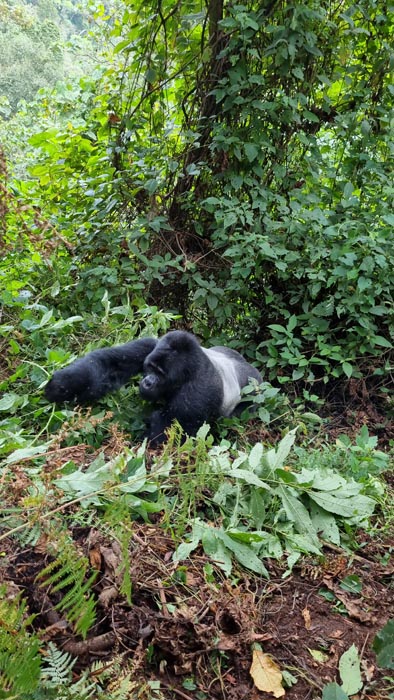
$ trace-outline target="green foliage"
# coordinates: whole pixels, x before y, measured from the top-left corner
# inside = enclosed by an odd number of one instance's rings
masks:
[[[29,100],[33,98],[39,88],[45,85],[54,84],[63,74],[63,54],[59,46],[60,36],[59,28],[53,20],[46,18],[39,20],[32,9],[24,5],[12,6],[2,3],[0,9],[1,22],[0,61],[2,68],[0,79],[0,95],[6,95],[13,110],[21,99]]]
[[[287,552],[289,569],[295,564],[301,553],[320,554],[323,540],[339,545],[349,525],[366,527],[375,505],[373,499],[363,493],[363,486],[349,477],[344,478],[332,470],[323,467],[310,469],[303,466],[297,471],[291,471],[286,465],[295,437],[296,430],[292,430],[282,439],[276,449],[265,450],[261,443],[257,443],[247,454],[240,452],[235,459],[231,459],[227,446],[212,447],[207,455],[212,476],[206,480],[206,487],[216,487],[210,502],[220,509],[221,528],[206,522],[199,517],[194,518],[189,543],[181,543],[175,554],[176,561],[185,558],[201,543],[205,552],[219,563],[228,576],[231,571],[233,558],[241,564],[259,574],[268,575],[260,558],[267,557],[281,558]],[[221,482],[217,488],[218,477]]]
[[[376,449],[378,440],[376,436],[370,436],[367,426],[364,425],[356,436],[354,443],[345,433],[337,438],[335,447],[325,445],[317,452],[311,451],[303,447],[296,447],[297,458],[306,466],[311,469],[321,467],[335,469],[346,475],[350,475],[357,481],[373,484],[375,477],[388,469],[390,465],[390,455],[380,450]]]
[[[60,651],[52,642],[49,642],[45,653],[45,664],[43,667],[41,677],[44,687],[49,688],[55,688],[58,690],[60,686],[69,685],[72,678],[72,670],[76,661],[69,653]]]
[[[394,620],[390,619],[386,624],[377,634],[373,642],[373,648],[377,656],[377,660],[379,667],[384,668],[394,669]]]
[[[61,601],[55,605],[57,609],[65,614],[68,621],[73,624],[76,633],[85,638],[96,617],[95,606],[95,599],[91,589],[98,572],[94,571],[89,577],[87,576],[90,565],[88,559],[84,557],[76,550],[71,541],[64,540],[60,544],[58,553],[53,561],[38,574],[38,580],[43,579],[41,586],[51,586],[52,592],[62,591]]]
[[[95,51],[95,43],[82,31],[88,27],[89,11],[92,11],[93,3],[88,3],[89,7],[83,8],[74,0],[70,0],[66,3],[59,3],[54,0],[38,0],[34,3],[23,0],[0,2],[0,60],[2,67],[0,78],[0,115],[8,119],[20,109],[24,112],[27,103],[34,99],[40,88],[53,88],[57,80],[65,77],[69,79],[82,73],[89,66],[88,51],[92,56]]]
[[[26,604],[20,595],[7,595],[6,585],[0,586],[0,698],[10,698],[33,689],[37,686],[39,681],[41,661],[39,653],[40,643],[38,636],[29,631],[33,618],[27,614]]]
[[[324,686],[323,691],[322,700],[349,700],[349,697],[355,695],[362,689],[363,685],[361,674],[359,653],[354,643],[347,651],[343,653],[339,660],[339,672],[342,683],[341,687],[336,683],[330,683]]]
[[[86,469],[82,467],[75,469],[75,465],[66,465],[62,476],[56,480],[56,484],[67,496],[68,500],[80,499],[82,508],[86,508],[92,505],[100,506],[119,501],[119,508],[116,522],[120,523],[125,506],[135,516],[140,516],[148,521],[148,514],[162,510],[163,504],[157,501],[159,496],[156,481],[148,477],[145,461],[145,442],[139,447],[133,450],[126,448],[111,460],[106,461],[104,454],[100,453],[98,457]],[[111,518],[115,519],[115,510],[111,508]]]
[[[54,3],[42,0],[19,11],[14,4],[1,5],[4,73],[0,79],[0,138],[10,163],[11,178],[0,152],[0,233],[3,253],[0,260],[1,346],[0,452],[2,484],[12,484],[14,465],[21,466],[27,486],[16,505],[6,488],[3,525],[24,543],[36,542],[41,533],[93,519],[119,540],[121,592],[132,602],[129,543],[132,521],[163,511],[163,523],[179,542],[176,558],[186,557],[199,545],[229,576],[235,563],[266,577],[269,558],[287,558],[288,573],[303,553],[321,557],[323,541],[354,546],[353,533],[367,522],[384,488],[378,478],[389,458],[377,448],[377,440],[363,427],[354,443],[340,436],[335,447],[293,448],[294,431],[288,432],[275,447],[223,441],[215,445],[206,428],[182,446],[176,425],[162,455],[152,456],[148,475],[144,449],[119,447],[114,459],[67,461],[55,473],[42,468],[47,451],[82,443],[98,449],[118,425],[137,438],[142,434],[143,416],[134,391],[125,389],[104,400],[90,414],[47,405],[41,390],[50,373],[90,349],[166,330],[176,318],[207,341],[235,346],[266,370],[265,381],[252,398],[258,420],[283,428],[316,420],[310,409],[334,383],[371,390],[391,377],[393,361],[393,101],[393,13],[381,3],[262,4],[178,3],[119,2],[95,7],[92,47],[96,65],[86,66],[86,75],[40,92],[33,104],[14,110],[22,92],[30,99],[39,85],[51,85],[70,55],[60,48],[57,13],[70,25],[74,3],[55,10]],[[11,693],[50,698],[106,697],[99,683],[84,676],[72,684],[72,659],[49,645],[37,695],[33,692],[40,666],[37,641],[13,603],[2,630],[5,657],[0,655],[0,676]],[[67,542],[43,574],[62,598],[65,615],[84,636],[94,618],[93,579],[75,544]],[[28,658],[34,685],[15,686],[15,663],[26,669]],[[378,655],[390,663],[391,638],[381,632],[375,643]],[[324,687],[324,699],[348,696],[338,684]],[[132,691],[127,678],[112,695],[126,698]],[[20,68],[34,46],[35,57],[22,75]],[[285,397],[278,384],[296,392],[296,402]],[[75,36],[76,57],[88,45]],[[6,626],[16,620],[17,636]],[[61,510],[77,500],[79,509]]]
[[[322,700],[349,700],[349,696],[345,692],[337,683],[330,683],[324,686],[323,691]]]
[[[61,316],[58,310],[39,303],[30,303],[30,296],[26,295],[27,303],[23,299],[12,302],[12,292],[5,288],[3,296],[9,317],[8,322],[0,326],[0,334],[7,352],[10,368],[8,377],[0,380],[0,389],[3,393],[0,403],[0,455],[7,455],[17,450],[29,450],[22,454],[18,452],[12,459],[31,456],[36,448],[37,430],[56,429],[67,419],[77,424],[73,430],[71,426],[68,437],[69,444],[84,439],[90,444],[108,434],[108,419],[103,412],[103,406],[96,407],[92,414],[92,420],[79,427],[78,413],[68,409],[56,409],[43,400],[42,387],[53,371],[72,361],[75,357],[100,346],[121,343],[143,335],[157,335],[166,332],[172,315],[137,303],[112,306],[105,293],[101,301],[101,312],[99,316],[85,312],[83,316]],[[144,426],[141,404],[136,395],[136,390],[125,389],[104,402],[112,412],[113,418],[126,430],[141,436]],[[95,416],[101,419],[101,424],[92,422]]]
[[[260,4],[225,6],[222,14],[216,2],[205,12],[193,1],[186,8],[164,4],[157,13],[148,5],[119,4],[116,21],[97,8],[98,31],[115,45],[102,56],[106,66],[75,86],[61,87],[53,101],[64,113],[70,104],[69,119],[34,136],[32,142],[39,151],[31,171],[37,182],[17,183],[18,196],[36,199],[74,247],[73,260],[64,258],[58,271],[61,287],[67,274],[75,280],[68,290],[68,300],[80,311],[87,298],[91,309],[97,312],[104,290],[119,304],[119,290],[133,289],[133,295],[179,312],[205,337],[225,331],[238,348],[248,339],[250,351],[257,346],[259,362],[267,367],[268,379],[284,383],[300,381],[315,389],[317,380],[346,379],[371,374],[377,378],[391,370],[393,325],[392,307],[392,188],[390,184],[393,110],[391,40],[394,31],[392,13],[367,2],[333,8],[330,3],[277,7],[270,13]]]

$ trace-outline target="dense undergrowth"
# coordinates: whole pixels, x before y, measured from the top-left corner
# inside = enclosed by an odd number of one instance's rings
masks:
[[[0,697],[30,700],[52,698],[173,698],[153,675],[142,685],[143,670],[177,665],[150,619],[141,623],[131,643],[117,617],[120,607],[130,625],[136,585],[140,608],[147,598],[166,622],[186,614],[176,595],[168,606],[164,591],[171,583],[193,590],[193,575],[215,601],[224,580],[229,590],[256,591],[274,573],[288,581],[304,557],[323,570],[329,551],[344,551],[349,562],[367,538],[389,538],[393,525],[391,493],[393,310],[393,12],[381,2],[242,5],[168,3],[117,3],[113,17],[97,7],[92,39],[107,46],[91,75],[40,94],[34,103],[0,122],[0,230],[2,253],[0,260],[0,476],[2,491],[0,542],[4,545],[0,615]],[[224,420],[182,444],[176,425],[163,452],[151,453],[144,442],[144,408],[134,386],[127,387],[90,409],[48,405],[41,390],[52,372],[90,349],[165,332],[172,326],[192,330],[207,344],[225,343],[240,350],[263,371],[264,380],[254,400],[257,410],[250,420]],[[132,552],[151,529],[167,549],[160,560],[160,586],[141,592]],[[310,685],[327,700],[355,695],[369,676],[351,646],[333,685]],[[374,642],[382,667],[393,668],[391,622]],[[90,643],[98,638],[115,650],[106,667],[92,659]],[[198,700],[227,696],[222,676],[215,693],[185,685],[180,692]],[[200,643],[217,671],[222,650],[211,637]],[[288,695],[303,672],[286,668],[282,679]],[[202,680],[203,674],[193,655],[184,666]],[[111,580],[119,609],[107,599],[106,578]],[[388,566],[393,546],[383,544],[382,563]],[[363,673],[363,681],[348,676],[347,664]],[[251,637],[246,648],[264,665]],[[335,588],[340,613],[349,614],[339,592]],[[161,558],[149,543],[149,561]],[[345,423],[333,430],[333,413]]]

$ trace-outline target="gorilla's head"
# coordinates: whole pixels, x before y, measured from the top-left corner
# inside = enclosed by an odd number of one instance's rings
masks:
[[[173,394],[176,389],[182,386],[196,374],[203,353],[196,339],[185,331],[173,331],[168,333],[159,341],[154,349],[145,359],[143,370],[144,375],[139,387],[141,397],[150,401],[157,401]]]

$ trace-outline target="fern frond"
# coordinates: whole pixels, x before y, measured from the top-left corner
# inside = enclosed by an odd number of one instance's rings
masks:
[[[37,575],[37,579],[44,579],[40,586],[52,586],[54,591],[61,591],[66,588],[68,589],[62,599],[55,607],[65,614],[68,621],[73,624],[76,632],[86,639],[87,632],[94,623],[96,616],[96,605],[94,596],[91,589],[98,572],[94,572],[86,579],[87,573],[90,567],[89,561],[76,550],[72,541],[61,542],[61,550],[57,557]]]
[[[76,661],[68,652],[64,652],[60,650],[50,641],[45,651],[45,665],[42,670],[41,679],[43,686],[47,688],[54,688],[58,689],[59,686],[65,685],[70,683],[72,676],[72,669]]]
[[[35,689],[38,684],[40,672],[41,658],[39,653],[40,641],[35,634],[30,634],[28,628],[34,616],[27,616],[27,606],[25,601],[19,596],[11,600],[6,597],[6,586],[0,586],[0,687],[7,692],[7,697]]]

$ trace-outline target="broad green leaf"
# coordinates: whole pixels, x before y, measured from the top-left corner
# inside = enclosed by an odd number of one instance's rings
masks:
[[[287,334],[287,329],[281,325],[277,324],[269,324],[267,327],[271,329],[280,333],[284,333]]]
[[[282,481],[287,485],[293,485],[298,484],[297,474],[295,474],[292,472],[282,468],[277,468],[275,471],[275,477],[276,477]]]
[[[296,436],[297,428],[292,429],[294,430],[290,430],[280,442],[275,451],[274,468],[283,467],[285,461],[294,443]]]
[[[191,538],[189,543],[181,543],[176,550],[173,555],[173,561],[179,561],[189,556],[190,552],[194,550],[198,545],[202,538],[203,533],[207,526],[199,519],[195,519],[192,524],[192,532],[187,536]]]
[[[377,657],[377,662],[380,668],[394,669],[394,619],[390,619],[386,624],[377,634],[374,639],[372,645]]]
[[[377,345],[391,349],[393,346],[391,342],[387,339],[384,337],[379,335],[375,335],[372,339],[375,345]]]
[[[247,158],[249,162],[253,162],[257,157],[259,152],[258,148],[253,144],[251,143],[245,143],[244,146],[245,153]]]
[[[228,476],[242,480],[246,483],[257,487],[265,489],[270,491],[271,487],[266,483],[259,479],[255,473],[249,470],[245,469],[233,469],[228,472]]]
[[[84,320],[82,316],[72,316],[65,319],[59,320],[52,324],[51,325],[51,331],[55,331],[63,329],[63,328],[73,324]]]
[[[294,330],[297,325],[298,321],[297,316],[293,315],[289,318],[287,325],[287,330],[290,332]]]
[[[285,538],[287,550],[295,550],[306,554],[313,553],[319,555],[321,554],[321,548],[318,542],[316,545],[315,536],[309,537],[307,533],[303,534],[292,534],[288,533]],[[298,560],[298,557],[295,559]]]
[[[196,537],[189,542],[190,543],[183,542],[178,546],[173,555],[173,561],[182,561],[186,559],[190,556],[191,552],[195,550],[199,544],[200,540],[200,537]]]
[[[45,443],[38,446],[33,447],[29,447],[18,449],[13,452],[6,458],[5,462],[8,464],[14,463],[24,459],[29,458],[36,456],[44,455],[47,451],[50,446],[50,443]]]
[[[340,583],[340,587],[344,590],[355,594],[359,594],[362,590],[362,582],[359,576],[355,574],[350,574],[344,578]]]
[[[307,495],[325,510],[332,513],[348,518],[355,516],[368,517],[373,513],[375,502],[370,498],[361,494],[351,497],[340,497],[340,493],[309,491]]]
[[[327,541],[340,546],[340,534],[338,526],[334,516],[323,509],[315,503],[311,502],[311,517],[314,528],[320,537]]]
[[[353,370],[353,366],[348,362],[343,362],[342,364],[342,368],[345,375],[349,378],[352,376]]]
[[[261,560],[257,556],[251,547],[236,541],[231,537],[231,533],[223,533],[223,543],[234,555],[240,564],[256,573],[264,576],[268,578],[269,577],[268,572]]]
[[[43,327],[48,324],[52,317],[53,317],[53,312],[52,308],[44,313],[40,321],[39,326],[39,327]]]
[[[248,462],[252,470],[255,471],[260,465],[262,457],[264,452],[264,448],[261,442],[257,442],[252,448],[248,456]]]
[[[225,545],[222,538],[223,536],[223,531],[210,527],[206,527],[203,531],[201,542],[205,553],[214,560],[217,565],[224,571],[227,576],[231,575],[232,565],[231,555],[228,548]]]
[[[279,486],[276,490],[276,492],[280,497],[288,519],[292,522],[294,522],[297,532],[307,536],[312,545],[319,551],[320,547],[316,532],[313,526],[309,513],[301,501],[291,493],[290,488],[283,486]]]
[[[357,648],[353,643],[352,645],[341,657],[339,661],[339,672],[342,683],[342,689],[349,695],[354,695],[360,691],[363,685],[360,667],[360,660]]]
[[[326,491],[334,491],[337,489],[344,488],[347,482],[341,475],[330,470],[316,469],[310,469],[304,468],[298,473],[294,473],[297,479],[299,485],[306,486],[304,487],[311,486],[319,490]],[[358,494],[361,485],[357,484],[357,492]]]
[[[0,400],[0,411],[8,411],[13,408],[17,408],[20,404],[21,398],[18,394],[14,393],[6,393]]]
[[[349,697],[340,686],[336,683],[328,683],[323,689],[322,700],[349,700]]]

